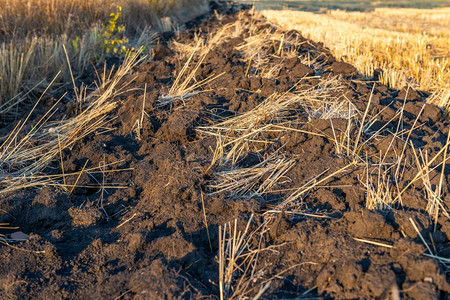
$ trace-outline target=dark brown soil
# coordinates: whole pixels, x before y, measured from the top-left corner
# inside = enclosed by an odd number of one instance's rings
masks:
[[[302,64],[297,58],[283,60],[276,55],[276,46],[269,50],[269,64],[282,63],[276,78],[264,78],[248,69],[248,62],[238,48],[252,32],[274,31],[273,26],[247,12],[241,13],[249,28],[235,37],[222,40],[208,54],[197,72],[199,80],[213,74],[226,73],[205,87],[203,92],[184,100],[175,100],[170,105],[160,106],[157,101],[167,92],[183,65],[171,41],[192,45],[196,34],[205,37],[236,21],[243,7],[211,4],[218,13],[190,22],[180,34],[163,34],[153,61],[140,65],[128,77],[134,90],[121,95],[121,104],[111,124],[112,131],[93,134],[62,154],[65,173],[80,171],[88,159],[87,167],[118,162],[114,168],[132,170],[82,176],[72,196],[57,187],[23,190],[0,200],[0,223],[8,223],[20,229],[0,231],[8,235],[19,230],[29,235],[28,241],[0,246],[0,299],[213,299],[219,296],[218,227],[236,220],[242,230],[253,213],[252,229],[268,219],[264,213],[284,200],[292,189],[298,188],[325,171],[329,174],[348,165],[352,158],[337,152],[333,142],[321,136],[291,131],[266,136],[273,146],[248,152],[234,167],[252,167],[276,148],[286,157],[295,157],[295,163],[274,190],[285,190],[251,197],[232,197],[225,192],[212,195],[211,185],[221,168],[210,167],[217,138],[202,133],[196,128],[251,110],[275,92],[284,93],[290,89],[304,76],[317,76],[302,80],[298,89],[317,86],[318,78],[339,75],[347,97],[361,112],[365,112],[373,86],[374,90],[368,114],[377,118],[363,133],[363,138],[378,130],[379,136],[366,145],[367,153],[387,153],[386,161],[394,161],[404,146],[400,137],[391,142],[400,117],[402,127],[407,133],[424,107],[410,138],[412,144],[430,158],[445,146],[450,123],[438,108],[425,103],[427,93],[394,90],[359,75],[353,66],[335,60],[327,49],[293,31],[285,33],[299,40],[298,55],[307,53],[318,62],[315,66]],[[385,210],[369,210],[366,206],[367,191],[362,184],[366,166],[357,164],[323,182],[296,202],[295,211],[304,213],[292,214],[292,207],[272,218],[265,233],[255,238],[266,251],[260,251],[247,296],[252,298],[268,281],[272,281],[262,299],[311,298],[340,299],[390,298],[397,292],[404,299],[447,299],[450,289],[448,269],[437,260],[423,255],[428,251],[412,225],[411,217],[434,254],[450,259],[450,220],[441,213],[436,224],[426,211],[427,195],[420,181],[410,186],[403,195],[401,204]],[[348,120],[311,118],[297,109],[299,129],[332,136],[334,131],[344,131]],[[408,166],[398,186],[405,186],[418,173],[413,153],[408,146],[405,156]],[[147,88],[143,128],[139,139],[132,128],[140,118],[145,84]],[[444,174],[444,206],[449,207],[450,168],[446,166]],[[441,171],[440,166],[430,173],[432,185],[438,185]],[[47,169],[48,173],[60,171],[60,163],[56,161]],[[101,188],[102,183],[122,185],[123,189]],[[354,238],[382,243],[393,248],[368,244]],[[404,113],[396,116],[404,104]],[[202,198],[208,229],[205,225]],[[240,273],[236,271],[235,280],[239,280]],[[351,136],[356,139],[358,129]]]

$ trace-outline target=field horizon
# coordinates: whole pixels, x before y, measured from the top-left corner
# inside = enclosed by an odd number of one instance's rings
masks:
[[[259,0],[253,0],[249,1],[245,0],[241,0],[240,2],[254,6],[256,10],[296,10],[312,12],[325,13],[331,10],[340,10],[350,12],[369,12],[379,8],[418,9],[423,9],[446,8],[450,7],[449,1],[431,0],[432,1],[412,0],[393,1],[383,0],[379,1],[361,0],[358,1],[354,0],[347,1],[337,0],[322,0],[318,1],[302,0],[281,0],[277,1]]]

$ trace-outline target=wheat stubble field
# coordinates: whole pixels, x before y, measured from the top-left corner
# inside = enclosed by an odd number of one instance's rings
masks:
[[[375,74],[381,83],[400,89],[408,85],[414,88],[435,93],[428,101],[442,107],[448,108],[450,100],[450,37],[450,8],[421,9],[405,8],[378,8],[369,12],[348,12],[340,10],[331,10],[325,14],[297,11],[280,11],[270,10],[262,11],[269,21],[279,24],[285,28],[296,29],[302,32],[308,38],[322,42],[331,49],[334,56],[354,65],[363,74],[367,74],[369,78]]]
[[[0,3],[1,74],[0,185],[0,299],[446,299],[450,291],[449,276],[450,255],[449,166],[450,125],[438,77],[428,78],[428,83],[410,74],[405,83],[384,81],[380,73],[368,73],[349,56],[299,30],[285,27],[281,18],[270,21],[249,6],[235,3],[190,1],[108,1],[96,6],[87,1],[14,0]],[[429,51],[443,50],[434,45]]]

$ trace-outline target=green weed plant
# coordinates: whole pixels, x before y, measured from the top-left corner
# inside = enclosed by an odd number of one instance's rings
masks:
[[[117,6],[117,10],[115,13],[111,13],[108,25],[103,25],[100,32],[100,39],[103,43],[103,46],[107,54],[108,53],[112,53],[116,55],[123,55],[130,51],[130,50],[134,50],[134,47],[129,47],[125,46],[129,43],[129,39],[125,35],[125,25],[119,25],[118,21],[121,15],[122,10],[122,6]]]

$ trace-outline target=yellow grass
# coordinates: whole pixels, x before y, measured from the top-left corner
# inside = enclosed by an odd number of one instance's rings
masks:
[[[348,110],[342,91],[343,87],[336,78],[329,78],[327,79],[321,79],[318,85],[305,90],[293,91],[288,91],[282,94],[274,94],[253,109],[243,114],[235,116],[212,126],[199,127],[197,131],[218,137],[219,146],[223,156],[218,162],[219,164],[229,162],[234,164],[240,159],[249,151],[259,152],[260,148],[273,142],[267,140],[266,133],[279,133],[293,131],[322,136],[321,134],[295,129],[298,119],[290,113],[298,106],[302,107],[309,113],[312,118],[351,118],[354,114],[353,110]],[[337,105],[338,102],[346,104],[342,108],[342,105]],[[339,96],[332,96],[336,92]]]
[[[145,46],[147,53],[151,55],[151,49],[155,39],[150,29],[167,29],[168,25],[185,21],[204,12],[206,0],[171,0],[167,1],[145,0],[105,0],[101,1],[77,0],[10,0],[0,2],[0,115],[3,119],[17,117],[20,113],[12,114],[20,103],[26,100],[34,102],[37,95],[41,94],[53,77],[61,71],[61,75],[54,83],[53,90],[71,81],[65,52],[61,49],[66,48],[75,77],[83,72],[89,67],[103,62],[106,56],[104,36],[102,29],[112,18],[111,14],[119,12],[118,5],[122,10],[116,24],[125,26],[124,32],[112,37],[111,40],[123,38],[129,40],[129,46],[138,47]]]
[[[260,226],[252,231],[251,228],[253,217],[253,213],[245,226],[244,232],[238,229],[237,219],[232,223],[225,223],[222,231],[222,226],[219,226],[219,230],[218,234],[219,238],[218,265],[219,264],[219,300],[246,299],[250,299],[250,294],[257,293],[251,299],[258,300],[269,287],[275,277],[269,279],[259,283],[258,273],[264,272],[264,266],[259,266],[258,261],[259,253],[278,246],[270,246],[266,248],[261,248],[261,236],[264,232],[264,226]],[[279,275],[290,269],[282,271]],[[256,235],[260,235],[259,239]]]
[[[128,82],[123,79],[139,61],[139,52],[126,57],[122,65],[113,73],[102,78],[99,87],[90,93],[80,93],[80,99],[81,111],[74,117],[56,122],[47,122],[55,112],[57,101],[53,107],[27,132],[25,128],[34,109],[42,100],[42,96],[38,99],[33,109],[26,118],[20,121],[8,137],[3,140],[0,146],[0,167],[2,171],[0,182],[0,195],[24,188],[34,186],[53,185],[56,181],[50,176],[42,175],[42,171],[48,166],[50,162],[59,156],[62,150],[70,148],[79,140],[99,129],[107,130],[109,119],[107,114],[117,107],[118,102],[115,96],[127,89]],[[65,177],[64,170],[61,177],[64,181],[63,187],[73,189],[72,185],[65,185]]]
[[[108,21],[111,13],[116,11],[116,6],[121,6],[123,10],[123,23],[127,25],[129,31],[138,31],[147,25],[158,25],[159,17],[169,16],[178,21],[184,21],[197,15],[202,11],[198,9],[193,9],[192,5],[205,5],[205,0],[167,0],[163,1],[153,0],[103,0],[99,1],[81,0],[9,0],[0,2],[0,41],[13,36],[26,36],[34,34],[39,35],[46,34],[55,35],[79,33],[89,29],[99,22],[104,23]]]
[[[183,101],[199,93],[199,89],[203,86],[212,81],[223,75],[224,73],[217,75],[212,75],[200,81],[195,82],[194,78],[197,71],[201,65],[204,59],[209,52],[209,47],[201,47],[201,40],[197,44],[173,83],[168,93],[162,97],[159,102],[159,106],[164,106],[172,103],[174,99],[179,99]],[[199,47],[204,50],[202,55],[198,62],[191,66],[191,62]]]
[[[431,101],[436,104],[446,108],[450,107],[450,30],[450,8],[428,9],[396,9],[378,8],[371,12],[361,12],[329,11],[325,14],[318,14],[300,11],[280,11],[266,10],[262,13],[271,21],[287,29],[298,29],[304,36],[313,40],[322,42],[331,49],[336,58],[353,64],[360,72],[372,77],[375,69],[383,70],[379,78],[381,82],[395,88],[401,88],[409,84],[416,89],[438,93]]]

